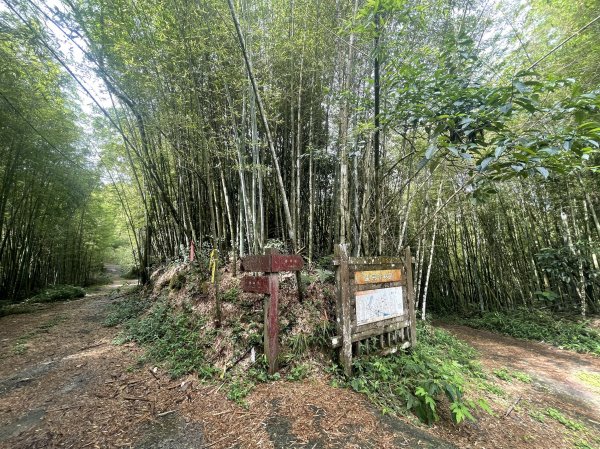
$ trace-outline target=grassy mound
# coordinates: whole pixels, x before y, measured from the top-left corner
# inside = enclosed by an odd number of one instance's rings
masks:
[[[577,321],[557,316],[545,310],[538,310],[518,309],[510,312],[487,312],[482,317],[460,318],[455,318],[451,321],[473,327],[497,332],[517,338],[545,342],[558,347],[584,353],[591,353],[600,356],[600,332],[590,327],[588,321]]]
[[[205,321],[201,318],[195,316],[188,310],[177,311],[170,307],[166,301],[159,301],[141,319],[128,321],[126,333],[123,334],[122,342],[134,341],[146,347],[147,351],[144,361],[166,365],[172,377],[176,378],[191,372],[197,373],[199,377],[204,378],[211,377],[215,372],[213,367],[205,358],[211,343],[210,334],[203,332]]]
[[[268,380],[263,372],[262,348],[263,340],[263,295],[242,293],[239,286],[239,278],[234,278],[224,269],[220,286],[221,314],[220,327],[215,322],[215,291],[203,270],[193,266],[175,266],[157,270],[152,285],[141,294],[132,294],[111,304],[111,310],[104,323],[107,327],[123,324],[119,342],[134,341],[146,348],[146,361],[161,365],[176,377],[196,371],[201,377],[228,376],[241,383],[254,375],[258,381]],[[303,304],[298,303],[292,278],[285,278],[281,280],[280,311],[281,364],[284,375],[290,372],[292,377],[301,378],[307,369],[305,362],[319,358],[333,333],[329,318],[333,307],[331,286],[314,281],[306,285],[307,297]],[[320,360],[330,359],[321,355]]]
[[[214,323],[214,289],[204,281],[208,277],[195,268],[176,267],[159,271],[153,285],[145,292],[132,294],[112,304],[112,310],[104,324],[111,326],[123,324],[118,342],[137,342],[147,350],[140,364],[147,362],[161,366],[174,377],[195,373],[202,379],[213,379],[225,384],[228,398],[241,404],[257,383],[283,378],[291,382],[312,376],[327,376],[332,382],[366,394],[370,400],[385,412],[397,414],[414,413],[425,423],[436,422],[443,407],[455,422],[473,418],[474,409],[490,410],[484,400],[465,398],[466,386],[470,379],[485,377],[477,363],[475,351],[446,332],[421,323],[418,329],[418,346],[412,351],[386,356],[372,356],[355,359],[355,374],[350,380],[343,377],[339,368],[332,361],[333,351],[329,348],[334,326],[334,287],[325,276],[310,272],[305,276],[306,296],[302,305],[297,301],[293,276],[282,276],[280,296],[280,336],[281,346],[280,373],[268,376],[263,351],[263,299],[261,295],[241,293],[238,279],[232,278],[224,269],[220,289],[222,312],[220,327]]]

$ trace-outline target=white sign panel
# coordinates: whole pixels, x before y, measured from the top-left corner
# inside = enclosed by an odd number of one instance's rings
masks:
[[[357,325],[362,325],[377,321],[389,319],[403,314],[403,287],[388,288],[356,292],[356,315]]]

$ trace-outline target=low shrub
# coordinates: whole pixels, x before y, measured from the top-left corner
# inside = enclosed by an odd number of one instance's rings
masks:
[[[86,293],[85,290],[81,287],[69,285],[56,285],[46,289],[32,297],[25,300],[24,303],[45,303],[69,300],[84,297]]]
[[[20,303],[16,304],[7,304],[0,306],[0,317],[11,315],[30,313],[37,310],[36,306],[32,304],[27,304]]]
[[[600,333],[590,327],[588,321],[577,321],[557,316],[544,310],[537,310],[520,309],[509,312],[487,312],[480,317],[462,318],[455,318],[453,321],[475,328],[484,329],[501,333],[517,338],[545,342],[561,348],[600,355]]]
[[[141,315],[150,305],[150,301],[143,299],[137,295],[131,295],[121,300],[111,303],[108,315],[104,321],[104,326],[108,327],[112,327],[126,322]]]
[[[547,408],[545,412],[547,416],[551,417],[566,427],[571,430],[577,431],[581,431],[585,430],[585,426],[578,422],[570,419],[563,415],[559,410],[552,408]]]
[[[511,382],[514,378],[524,383],[531,383],[532,379],[528,374],[518,371],[511,371],[504,367],[494,370],[493,369],[493,374],[497,377],[507,382]]]
[[[491,409],[483,399],[471,400],[464,397],[465,386],[469,378],[480,378],[485,377],[480,366],[475,360],[476,355],[475,350],[448,333],[442,330],[420,322],[418,328],[418,345],[410,352],[403,352],[384,357],[380,356],[363,357],[355,359],[354,366],[356,375],[347,383],[355,390],[366,394],[372,402],[381,407],[384,413],[404,413],[408,411],[415,413],[422,422],[430,424],[439,419],[438,412],[442,397],[446,397],[450,403],[449,407],[453,419],[458,423],[466,419],[474,420],[472,413],[477,407],[491,413]]]
[[[171,279],[169,283],[169,285],[170,289],[175,290],[177,291],[182,289],[185,285],[186,281],[186,275],[182,272],[177,272]]]
[[[223,292],[221,297],[222,301],[227,302],[235,303],[237,302],[241,292],[240,288],[234,287]]]
[[[173,379],[195,371],[201,378],[211,377],[215,370],[205,358],[205,349],[213,343],[214,335],[208,335],[201,332],[205,322],[200,318],[187,311],[178,311],[170,307],[164,300],[153,306],[147,314],[127,322],[125,330],[120,342],[135,341],[146,348],[145,360],[155,363],[164,363]]]

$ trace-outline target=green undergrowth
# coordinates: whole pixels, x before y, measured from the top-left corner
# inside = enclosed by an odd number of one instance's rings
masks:
[[[586,429],[584,425],[579,422],[566,417],[563,413],[558,410],[554,408],[547,408],[544,413],[551,418],[557,421],[563,425],[567,428],[574,431],[583,431]]]
[[[584,353],[591,353],[600,356],[600,332],[590,327],[588,321],[578,321],[556,316],[545,310],[538,310],[519,309],[508,312],[488,312],[479,317],[462,318],[454,316],[450,321],[476,328],[498,332],[517,338],[545,342],[558,347]]]
[[[529,375],[520,371],[513,371],[506,368],[501,368],[493,371],[493,374],[500,379],[505,381],[510,382],[514,379],[518,380],[524,383],[531,383],[532,379]]]
[[[129,321],[137,317],[150,307],[150,301],[143,299],[138,294],[133,293],[126,296],[124,299],[111,303],[109,312],[103,323],[106,327],[112,327]]]
[[[70,300],[85,297],[85,290],[81,287],[69,285],[58,285],[47,288],[34,296],[25,300],[24,303],[45,303]]]
[[[237,289],[224,290],[224,301],[237,307],[238,313],[229,314],[218,329],[212,325],[212,317],[200,315],[187,306],[174,307],[164,298],[153,302],[141,299],[137,294],[113,303],[105,324],[106,326],[123,325],[116,343],[136,342],[146,350],[139,366],[149,363],[161,366],[174,378],[190,373],[196,373],[201,380],[220,382],[227,397],[244,407],[247,396],[257,384],[277,380],[298,381],[308,378],[315,372],[331,371],[336,383],[345,385],[366,395],[386,413],[403,414],[410,412],[426,423],[433,423],[443,415],[450,415],[457,424],[466,419],[474,421],[475,410],[491,411],[485,400],[466,393],[468,384],[490,386],[482,389],[503,392],[483,372],[477,360],[474,349],[442,330],[420,323],[418,329],[418,345],[414,350],[387,356],[372,355],[355,359],[355,376],[346,380],[331,363],[330,339],[333,334],[333,327],[330,321],[323,318],[322,304],[310,297],[300,306],[285,307],[280,318],[281,332],[280,372],[267,375],[267,365],[262,350],[262,308],[242,297]],[[248,351],[255,348],[256,359],[251,362]],[[221,354],[227,346],[227,357]]]
[[[205,356],[206,348],[211,345],[214,336],[203,332],[205,321],[187,309],[177,310],[171,307],[166,300],[160,300],[150,307],[147,301],[135,297],[131,297],[116,304],[104,323],[109,326],[123,323],[124,328],[117,338],[116,343],[136,342],[145,348],[145,354],[139,362],[143,364],[147,362],[163,365],[172,377],[176,378],[195,371],[200,378],[212,377],[214,370]]]
[[[477,408],[491,413],[490,407],[483,398],[468,398],[464,395],[469,382],[487,378],[476,359],[475,350],[448,333],[424,323],[419,322],[417,334],[418,344],[411,352],[401,352],[387,356],[374,356],[357,358],[354,363],[355,375],[347,383],[353,390],[363,393],[385,413],[403,414],[411,411],[424,423],[431,424],[439,419],[440,408],[447,406],[454,421],[458,423],[466,419],[475,421],[473,414]]]
[[[210,377],[215,371],[205,356],[206,349],[212,344],[215,336],[202,332],[206,321],[185,310],[177,311],[169,307],[168,303],[162,302],[151,309],[149,313],[140,320],[131,322],[128,327],[126,341],[134,341],[147,347],[146,359],[151,362],[165,364],[171,376],[175,378],[195,371],[200,378]]]
[[[600,442],[600,436],[595,432],[579,421],[567,417],[562,411],[552,407],[545,408],[535,408],[529,411],[529,416],[533,419],[543,424],[547,423],[551,420],[558,422],[565,428],[564,434],[571,442],[576,449],[598,449]]]
[[[56,285],[45,289],[35,295],[20,302],[16,303],[9,301],[3,301],[4,305],[0,303],[0,317],[4,316],[30,313],[38,310],[37,304],[49,303],[70,300],[84,297],[86,293],[82,287],[67,285]]]
[[[268,375],[266,361],[264,355],[258,354],[255,362],[240,372],[230,371],[231,363],[224,369],[216,367],[213,363],[219,354],[215,350],[215,342],[221,337],[220,330],[208,325],[208,320],[185,307],[180,309],[171,306],[167,300],[161,299],[153,304],[136,296],[132,296],[114,304],[105,322],[107,326],[122,324],[123,328],[114,343],[136,342],[145,349],[144,356],[139,360],[139,364],[151,363],[163,366],[174,379],[190,373],[195,373],[201,380],[213,380],[223,383],[227,398],[241,405],[245,405],[245,398],[254,388],[256,384],[281,379],[283,374]],[[243,340],[244,328],[237,322],[230,327],[228,335],[233,341],[240,340],[239,347],[244,347],[250,344],[259,346],[263,336],[257,332],[252,333]],[[286,369],[288,380],[298,380],[306,377],[309,371],[308,365],[291,363]]]
[[[221,290],[221,301],[224,312],[220,327],[216,329],[213,316],[214,306],[210,298],[201,292],[191,271],[180,272],[164,285],[161,298],[155,301],[144,299],[144,291],[126,295],[123,299],[113,301],[104,322],[105,326],[121,326],[121,330],[114,343],[137,342],[144,350],[144,355],[138,365],[149,363],[161,366],[174,378],[195,372],[201,380],[220,382],[229,399],[243,405],[245,398],[257,384],[279,379],[298,381],[309,377],[315,367],[330,363],[329,346],[334,327],[327,318],[324,306],[332,301],[330,291],[313,284],[303,304],[293,301],[280,304],[280,372],[271,376],[267,374],[267,365],[262,354],[264,314],[261,297],[244,295],[238,287],[230,283]],[[173,290],[177,290],[179,299],[174,302],[167,299],[173,296]]]
[[[12,304],[8,303],[0,306],[0,317],[11,315],[24,314],[33,312],[39,309],[33,304],[28,304],[22,303]]]

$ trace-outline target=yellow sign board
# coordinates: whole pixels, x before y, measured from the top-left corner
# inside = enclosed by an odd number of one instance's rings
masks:
[[[395,282],[401,281],[402,277],[401,269],[395,269],[393,270],[382,270],[360,271],[355,273],[355,282],[360,285],[365,284]]]

